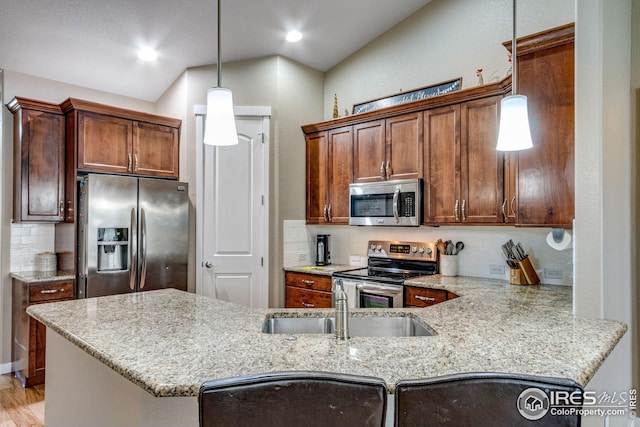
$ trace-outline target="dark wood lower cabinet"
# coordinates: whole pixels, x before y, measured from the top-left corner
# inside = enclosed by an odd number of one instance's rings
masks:
[[[69,280],[40,282],[27,282],[13,278],[12,286],[12,359],[15,364],[15,376],[25,388],[44,383],[45,377],[46,341],[46,327],[41,323],[30,317],[26,312],[27,307],[34,304],[74,299],[74,281]]]
[[[285,308],[332,308],[331,276],[326,276],[293,272],[285,272],[286,292],[286,297]]]
[[[425,307],[440,303],[452,299],[459,297],[454,293],[439,289],[424,288],[409,286],[405,286],[404,307]]]

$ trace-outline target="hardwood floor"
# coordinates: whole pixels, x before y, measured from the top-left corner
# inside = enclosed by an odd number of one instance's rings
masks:
[[[40,385],[24,389],[19,382],[13,376],[13,374],[0,375],[0,427],[44,427],[44,385]]]

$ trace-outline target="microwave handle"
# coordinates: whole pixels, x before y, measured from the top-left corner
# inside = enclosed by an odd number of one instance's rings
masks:
[[[398,201],[400,193],[400,189],[401,188],[397,187],[394,193],[393,200],[393,213],[396,223],[399,223],[398,203]]]

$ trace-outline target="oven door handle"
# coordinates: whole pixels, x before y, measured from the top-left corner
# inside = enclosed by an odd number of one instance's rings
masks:
[[[355,285],[358,291],[373,292],[383,295],[388,295],[392,296],[402,294],[403,290],[402,287],[378,285],[373,285],[363,283]]]
[[[396,223],[399,223],[398,202],[399,197],[400,193],[400,187],[398,186],[395,191],[394,193],[393,200],[393,213],[395,220]]]

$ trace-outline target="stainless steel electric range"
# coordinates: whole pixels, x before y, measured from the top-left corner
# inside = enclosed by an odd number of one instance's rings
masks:
[[[388,308],[403,306],[404,280],[419,276],[437,274],[437,251],[434,243],[421,242],[381,241],[375,241],[369,241],[368,248],[368,267],[333,273],[334,281],[341,280],[353,307]]]

